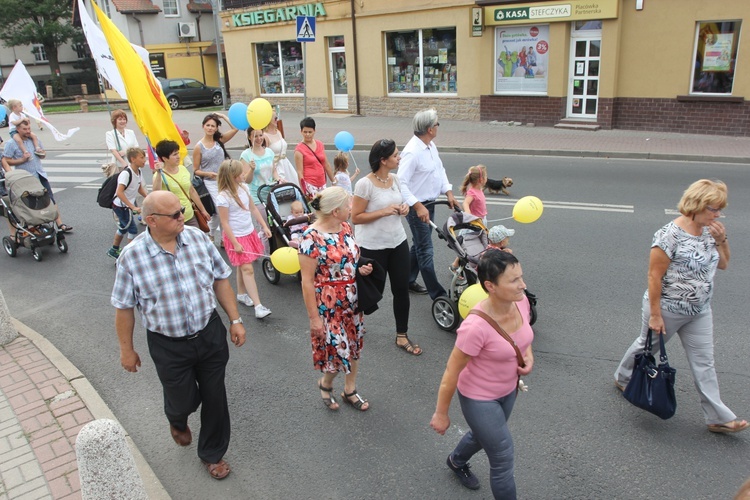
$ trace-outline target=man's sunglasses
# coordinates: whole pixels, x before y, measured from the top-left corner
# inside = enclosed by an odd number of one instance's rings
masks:
[[[181,209],[172,214],[168,214],[154,213],[150,215],[157,216],[162,216],[169,217],[175,220],[179,219],[181,215],[183,215],[185,211],[185,207],[181,207]]]

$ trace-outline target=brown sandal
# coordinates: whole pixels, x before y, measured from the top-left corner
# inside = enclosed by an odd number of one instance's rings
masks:
[[[344,401],[356,409],[363,412],[369,410],[369,405],[368,400],[361,398],[356,389],[351,393],[342,392],[342,397]],[[352,397],[356,397],[355,402],[348,398]],[[367,407],[364,406],[367,405]]]
[[[318,386],[319,390],[323,392],[328,393],[328,397],[323,397],[322,400],[323,404],[331,411],[337,411],[339,408],[339,406],[332,394],[333,388],[327,388],[322,385],[322,379],[318,381]]]
[[[712,424],[708,425],[708,431],[715,433],[734,433],[742,431],[746,429],[750,426],[747,421],[741,420],[738,419],[724,424]]]
[[[218,463],[212,464],[206,462],[202,462],[206,465],[208,471],[212,478],[219,480],[223,479],[227,477],[231,471],[230,465],[226,461],[222,459]]]
[[[401,349],[412,355],[417,356],[421,355],[423,351],[418,344],[413,344],[408,338],[407,334],[397,334],[396,345]],[[406,339],[406,343],[402,344],[399,344],[398,341],[399,338]]]

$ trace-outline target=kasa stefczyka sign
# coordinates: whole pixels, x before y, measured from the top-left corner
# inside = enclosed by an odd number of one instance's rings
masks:
[[[505,5],[501,7],[495,6],[485,6],[485,25],[496,25],[523,24],[531,22],[545,22],[610,19],[618,17],[618,0],[570,0],[561,2],[549,2],[529,4],[520,4]]]
[[[241,27],[276,23],[281,22],[296,21],[297,16],[304,16],[321,17],[326,16],[326,12],[322,2],[287,7],[245,12],[232,15],[232,23],[234,27]]]

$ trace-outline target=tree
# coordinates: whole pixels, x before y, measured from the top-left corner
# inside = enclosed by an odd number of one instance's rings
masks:
[[[64,0],[0,0],[0,9],[3,19],[3,26],[0,32],[0,38],[6,46],[11,47],[23,45],[41,44],[44,48],[49,64],[53,86],[59,88],[64,86],[60,71],[58,55],[58,48],[70,40],[79,30],[71,24],[73,2]]]

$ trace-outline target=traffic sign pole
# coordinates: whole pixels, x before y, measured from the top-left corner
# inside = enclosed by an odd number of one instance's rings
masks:
[[[304,116],[307,117],[307,80],[306,47],[307,42],[314,42],[315,40],[316,19],[312,16],[297,16],[297,21],[296,25],[297,33],[296,40],[302,44],[303,58],[303,69],[304,89],[303,93],[304,97]]]

